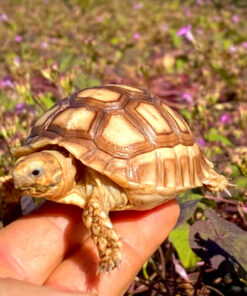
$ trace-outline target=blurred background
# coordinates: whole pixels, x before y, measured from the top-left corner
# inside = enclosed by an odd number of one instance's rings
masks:
[[[126,295],[247,295],[247,253],[246,249],[247,209],[246,205],[247,189],[247,0],[211,0],[151,0],[104,1],[100,0],[0,0],[0,176],[9,173],[15,161],[10,152],[11,147],[19,146],[28,133],[34,121],[57,101],[79,89],[107,83],[125,84],[148,89],[163,99],[186,119],[194,134],[197,142],[208,158],[213,161],[219,173],[227,175],[236,186],[231,190],[232,198],[223,195],[216,197],[201,189],[195,189],[182,195],[178,198],[181,205],[182,213],[176,228],[168,239],[145,265],[131,285]],[[25,207],[19,208],[16,201],[4,199],[0,192],[0,219],[4,225],[25,212]],[[202,234],[199,241],[197,234]]]

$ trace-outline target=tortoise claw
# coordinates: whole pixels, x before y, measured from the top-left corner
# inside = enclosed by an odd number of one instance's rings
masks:
[[[210,176],[202,182],[205,187],[210,191],[218,196],[218,193],[223,191],[224,192],[230,197],[231,197],[231,194],[227,187],[234,187],[234,185],[230,183],[229,184],[229,179],[224,176],[219,174],[214,171],[212,172],[212,176]]]
[[[230,192],[227,188],[224,188],[223,190],[230,198],[232,196]]]

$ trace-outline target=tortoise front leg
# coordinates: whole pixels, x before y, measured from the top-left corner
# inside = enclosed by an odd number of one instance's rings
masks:
[[[109,217],[109,210],[105,209],[103,198],[97,190],[94,190],[90,196],[84,210],[83,215],[83,219],[84,223],[89,230],[98,250],[100,259],[99,268],[102,272],[110,271],[114,268],[120,266],[121,258],[121,254],[120,250],[121,244],[119,237],[116,231],[113,226]]]

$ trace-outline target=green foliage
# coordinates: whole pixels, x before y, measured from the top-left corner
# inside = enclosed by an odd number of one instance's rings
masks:
[[[78,75],[75,79],[73,83],[75,87],[79,88],[80,89],[96,86],[101,84],[101,81],[99,79],[95,78],[86,77],[85,75]]]
[[[177,37],[177,30],[173,29],[170,29],[169,34],[170,32],[170,38],[171,36],[173,46],[176,48],[178,48],[181,43],[181,39],[178,35]]]
[[[196,264],[199,260],[198,256],[192,251],[189,245],[189,239],[188,241],[189,235],[190,227],[188,223],[183,223],[178,227],[171,232],[169,236],[170,239],[177,251],[179,257],[184,267],[189,269],[194,268]]]
[[[236,186],[242,189],[243,189],[247,190],[247,178],[246,176],[242,176],[235,179],[237,180],[235,182]]]
[[[206,137],[208,141],[213,142],[219,141],[220,142],[228,146],[232,146],[233,145],[230,140],[226,137],[220,134],[219,133],[215,128],[211,128],[209,131],[209,132]]]
[[[47,93],[44,97],[43,95],[41,96],[40,97],[41,102],[43,102],[45,106],[45,109],[50,109],[54,104],[55,103],[53,95],[51,93]]]
[[[65,50],[61,52],[58,58],[59,71],[64,72],[70,68],[72,67],[75,62],[75,57],[72,51]]]

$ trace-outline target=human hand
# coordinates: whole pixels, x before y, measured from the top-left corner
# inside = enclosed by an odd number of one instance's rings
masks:
[[[22,218],[12,223],[0,231],[0,278],[0,295],[15,296],[23,295],[56,296],[103,295],[114,296],[123,294],[144,263],[164,240],[175,225],[179,212],[177,201],[173,200],[165,204],[148,211],[135,211],[111,212],[111,219],[122,240],[122,260],[120,269],[114,269],[111,273],[97,274],[97,267],[99,261],[96,248],[81,220],[82,212],[80,208],[48,202],[33,214]]]

